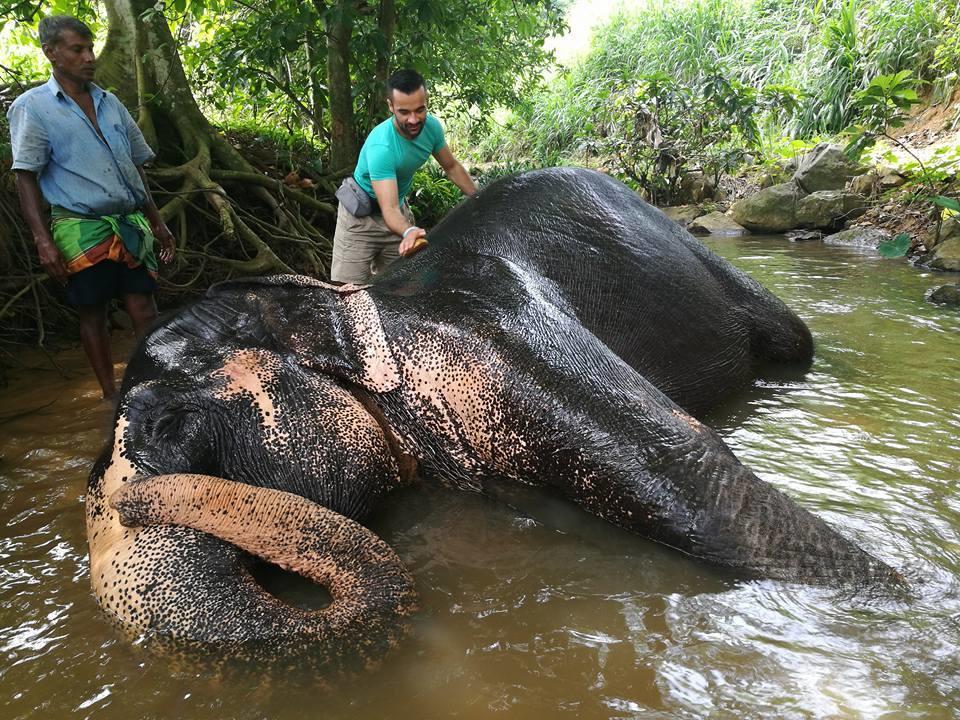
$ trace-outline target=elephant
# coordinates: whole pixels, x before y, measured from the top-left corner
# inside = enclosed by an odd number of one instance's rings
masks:
[[[429,236],[429,247],[389,268],[369,286],[335,285],[295,274],[233,280],[215,285],[199,300],[160,322],[136,348],[125,371],[112,437],[91,472],[86,503],[91,578],[95,596],[105,613],[127,631],[182,647],[212,648],[256,659],[310,652],[322,666],[337,669],[375,663],[403,639],[418,603],[414,582],[394,551],[358,522],[394,489],[424,479],[472,492],[515,483],[543,487],[607,521],[741,577],[819,584],[898,584],[900,575],[756,475],[697,417],[771,368],[809,369],[813,356],[813,337],[803,321],[766,288],[719,257],[620,182],[591,169],[553,168],[505,177],[459,205]],[[255,558],[295,571],[328,588],[333,601],[321,610],[292,607],[265,591],[250,570]]]

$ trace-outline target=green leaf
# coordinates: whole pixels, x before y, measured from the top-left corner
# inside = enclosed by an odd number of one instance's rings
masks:
[[[930,201],[936,206],[957,212],[960,212],[960,200],[943,196],[936,196]]]
[[[889,240],[883,241],[876,247],[881,256],[887,258],[897,258],[905,256],[909,249],[911,244],[911,236],[907,233],[902,233]]]

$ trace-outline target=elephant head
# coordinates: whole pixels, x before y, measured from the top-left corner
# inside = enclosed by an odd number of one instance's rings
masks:
[[[93,471],[87,505],[93,585],[103,607],[126,627],[194,643],[233,647],[297,648],[320,642],[330,659],[377,656],[396,642],[415,603],[412,584],[395,555],[355,523],[386,493],[416,474],[476,491],[491,483],[517,482],[550,488],[604,519],[739,574],[818,583],[900,582],[897,574],[745,468],[716,434],[693,416],[754,377],[763,363],[809,365],[814,347],[808,328],[779,299],[717,257],[617,182],[596,173],[557,168],[501,181],[458,209],[432,233],[430,247],[392,269],[369,288],[336,287],[303,277],[287,276],[224,283],[153,331],[135,353],[126,372],[112,444]],[[287,607],[258,587],[245,567],[251,554],[331,584],[332,611],[317,613]]]
[[[366,662],[379,657],[401,637],[417,600],[412,581],[396,555],[372,533],[350,519],[363,517],[381,496],[411,478],[415,464],[400,451],[392,435],[357,395],[359,388],[389,389],[392,368],[369,355],[312,359],[325,373],[263,347],[241,347],[222,342],[226,326],[235,339],[244,337],[244,323],[235,312],[221,328],[214,319],[223,308],[216,300],[198,306],[160,327],[142,346],[127,372],[112,442],[91,474],[86,508],[93,588],[103,609],[126,629],[197,646],[214,645],[256,655],[309,647],[311,657],[338,668],[342,662]],[[327,608],[313,611],[292,607],[269,595],[248,570],[252,557],[289,569],[328,587],[333,601]],[[354,310],[362,304],[330,286],[319,289],[318,302],[334,300],[347,306],[328,333],[353,347],[352,334],[361,333],[375,344],[377,316]],[[263,297],[245,311],[263,323]]]

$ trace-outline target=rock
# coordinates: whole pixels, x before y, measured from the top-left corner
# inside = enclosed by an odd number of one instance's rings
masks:
[[[880,242],[890,239],[890,234],[882,230],[875,228],[862,227],[844,230],[827,236],[822,239],[824,243],[830,245],[853,247],[863,247],[876,248]]]
[[[695,219],[687,228],[689,232],[695,235],[743,235],[748,234],[748,231],[728,216],[718,211],[715,211]]]
[[[683,227],[687,227],[692,221],[703,214],[703,208],[699,205],[678,205],[661,208],[662,212],[671,220]]]
[[[810,228],[829,230],[841,228],[846,221],[861,216],[866,209],[866,202],[864,197],[860,195],[841,190],[824,190],[812,193],[802,198],[797,202],[795,214],[795,227]]]
[[[852,192],[868,197],[877,196],[880,192],[880,176],[875,172],[871,171],[869,173],[857,176],[852,178],[847,185],[847,189]]]
[[[951,271],[960,271],[960,237],[953,237],[938,244],[931,254],[924,261],[933,269]]]
[[[907,179],[896,171],[891,169],[889,169],[880,174],[879,179],[880,190],[887,190],[904,185],[907,181]]]
[[[932,303],[960,307],[960,285],[956,284],[947,284],[933,288],[926,294],[926,300]]]
[[[922,233],[920,237],[920,242],[929,250],[933,250],[937,245],[950,239],[960,237],[960,223],[957,216],[952,216],[947,218],[942,222],[938,238],[935,227],[932,227]]]
[[[738,224],[751,231],[766,232],[782,232],[797,227],[796,216],[797,204],[804,194],[795,183],[790,182],[769,187],[752,196],[742,199],[731,206],[731,216]]]
[[[792,242],[799,242],[821,240],[823,236],[823,233],[817,230],[793,230],[785,234],[786,239]]]
[[[826,190],[841,190],[846,186],[848,179],[858,175],[860,171],[857,165],[846,156],[840,146],[824,143],[820,143],[802,158],[799,166],[793,176],[793,180],[807,193],[813,193]]]
[[[713,180],[700,172],[695,172],[684,175],[681,179],[679,189],[679,199],[682,201],[696,203],[713,198],[716,189]]]

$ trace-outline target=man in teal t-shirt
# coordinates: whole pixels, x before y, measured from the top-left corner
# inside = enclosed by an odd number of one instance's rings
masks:
[[[405,201],[415,172],[433,155],[451,180],[466,196],[476,195],[476,188],[471,178],[447,146],[440,121],[427,113],[427,96],[423,76],[406,68],[395,73],[387,81],[387,102],[392,116],[374,128],[364,143],[352,178],[373,202],[373,212],[365,216],[354,215],[340,202],[334,240],[331,279],[338,282],[367,283],[370,278],[400,256],[410,255],[426,244],[426,231],[414,225],[414,219]]]

